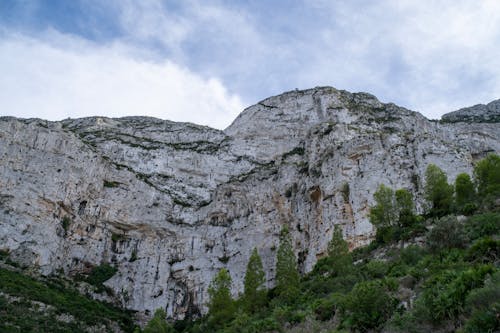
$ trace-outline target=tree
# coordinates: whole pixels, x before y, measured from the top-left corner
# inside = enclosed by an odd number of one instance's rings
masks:
[[[247,312],[254,313],[264,305],[266,300],[266,291],[264,288],[265,281],[266,281],[261,258],[258,253],[257,248],[254,248],[248,262],[244,282],[244,293],[242,299],[243,306]]]
[[[157,309],[155,312],[153,317],[144,328],[143,333],[173,333],[176,331],[175,330],[172,326],[167,323],[165,310],[161,309]]]
[[[276,274],[276,291],[280,299],[287,303],[293,303],[299,292],[299,283],[300,277],[297,268],[297,261],[293,249],[291,237],[287,227],[284,227],[281,232],[280,237],[280,242],[277,255]]]
[[[382,184],[381,184],[374,194],[374,198],[377,204],[370,209],[369,217],[370,221],[377,229],[377,233],[376,237],[378,241],[385,243],[391,240],[393,231],[392,227],[395,223],[397,216],[394,197],[394,191],[390,188]]]
[[[456,177],[455,182],[455,198],[456,210],[467,215],[473,211],[475,206],[474,203],[476,195],[475,191],[474,186],[469,175],[465,173],[461,173]]]
[[[413,196],[408,190],[404,189],[400,189],[395,192],[396,210],[398,215],[397,220],[397,228],[396,232],[398,236],[398,239],[403,240],[407,239],[411,236],[412,226],[416,223],[417,219],[415,213],[415,208],[413,200]]]
[[[431,204],[430,215],[439,217],[450,214],[453,200],[453,187],[448,184],[446,175],[440,168],[433,164],[430,164],[427,168],[425,175],[425,184],[424,189],[425,199]]]
[[[209,324],[213,327],[220,327],[229,322],[234,318],[235,312],[235,305],[231,295],[231,278],[229,272],[223,267],[214,278],[211,283],[208,292],[210,298],[208,308]]]
[[[352,262],[352,258],[349,251],[348,243],[343,239],[341,227],[339,225],[335,225],[333,234],[331,240],[328,245],[328,253],[331,270],[334,274],[339,275],[347,272],[351,266]]]
[[[474,168],[474,176],[477,187],[478,195],[482,200],[487,201],[491,201],[500,197],[500,156],[495,154],[489,154],[487,157],[479,161]]]

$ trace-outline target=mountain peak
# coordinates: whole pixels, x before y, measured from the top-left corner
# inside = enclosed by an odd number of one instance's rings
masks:
[[[479,104],[469,107],[462,108],[456,111],[451,112],[446,114],[442,116],[441,120],[445,122],[474,122],[479,123],[484,122],[491,123],[496,122],[500,122],[500,98],[487,104]]]

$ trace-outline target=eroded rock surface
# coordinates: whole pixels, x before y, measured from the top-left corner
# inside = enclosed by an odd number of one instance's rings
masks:
[[[181,318],[201,314],[207,301],[207,287],[219,268],[228,267],[234,282],[234,294],[241,293],[246,264],[253,248],[257,247],[263,259],[269,287],[273,284],[275,259],[280,228],[286,224],[292,232],[300,269],[306,273],[324,253],[335,224],[342,225],[345,238],[355,247],[367,243],[374,233],[367,216],[373,193],[380,184],[412,190],[421,204],[421,181],[428,163],[435,163],[449,175],[451,182],[459,172],[471,172],[473,162],[491,152],[500,152],[500,124],[496,122],[470,122],[442,123],[428,120],[418,113],[390,104],[383,104],[371,95],[363,93],[354,94],[326,87],[286,93],[267,99],[243,111],[230,127],[223,131],[195,125],[142,117],[112,119],[97,117],[51,122],[35,119],[0,118],[0,249],[9,250],[12,260],[37,268],[44,274],[63,271],[67,275],[78,274],[102,263],[112,263],[119,271],[105,284],[113,290],[116,300],[129,309],[144,311],[165,307],[170,316]]]

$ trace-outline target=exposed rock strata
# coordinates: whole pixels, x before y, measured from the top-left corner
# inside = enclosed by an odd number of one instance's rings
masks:
[[[274,264],[279,232],[282,225],[289,225],[302,272],[309,271],[325,250],[335,224],[342,224],[344,235],[353,247],[366,243],[374,233],[367,217],[373,194],[380,182],[395,188],[407,187],[421,200],[421,181],[428,163],[435,163],[448,173],[451,182],[459,172],[470,172],[474,161],[491,152],[500,152],[500,124],[467,122],[443,123],[428,120],[420,114],[396,106],[379,102],[374,96],[363,93],[353,94],[331,88],[318,88],[302,91],[295,91],[269,98],[243,111],[230,127],[223,131],[185,123],[178,123],[143,117],[112,119],[98,117],[52,122],[35,119],[0,118],[0,248],[10,250],[12,260],[38,268],[44,275],[63,270],[67,274],[76,274],[106,261],[119,267],[118,273],[106,282],[124,307],[141,311],[165,307],[168,314],[177,318],[198,314],[204,310],[209,282],[219,268],[228,267],[234,282],[234,294],[241,292],[246,264],[253,247],[257,247],[263,259],[269,285],[273,284]]]

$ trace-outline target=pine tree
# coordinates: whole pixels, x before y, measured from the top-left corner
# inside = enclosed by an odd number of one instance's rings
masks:
[[[477,185],[477,189],[478,195],[481,200],[491,201],[500,198],[500,156],[495,154],[489,154],[488,156],[477,163],[474,169],[474,177]]]
[[[299,293],[299,285],[300,277],[297,268],[297,263],[295,255],[293,251],[292,242],[288,228],[284,227],[281,232],[280,239],[280,243],[277,255],[276,274],[276,291],[280,299],[286,303],[293,303]]]
[[[234,318],[236,307],[235,309],[235,304],[231,296],[231,278],[229,272],[223,267],[214,278],[211,283],[208,292],[210,299],[208,306],[209,324],[214,328],[220,327],[229,322]]]
[[[425,184],[424,188],[425,198],[431,205],[430,214],[439,217],[450,214],[453,200],[453,194],[454,190],[452,186],[448,184],[446,175],[440,168],[433,164],[430,164],[427,168],[425,175]]]
[[[244,293],[242,298],[242,302],[245,310],[250,313],[253,313],[260,309],[265,303],[266,299],[266,292],[264,288],[265,281],[265,272],[264,272],[261,258],[258,253],[257,248],[254,248],[248,262],[244,282]]]
[[[471,214],[475,207],[476,207],[474,203],[476,195],[475,191],[474,186],[469,175],[465,173],[462,173],[456,176],[455,183],[455,199],[456,211],[466,214]]]
[[[341,227],[339,225],[335,225],[334,230],[331,241],[329,242],[327,250],[328,250],[329,262],[332,274],[339,275],[344,274],[348,272],[352,265],[352,258],[349,251],[348,243],[343,239]]]
[[[404,247],[404,241],[410,238],[412,233],[412,226],[417,222],[417,218],[415,214],[415,208],[413,200],[413,196],[408,190],[404,189],[400,189],[395,192],[396,209],[398,217],[397,222],[395,233],[395,239],[402,240],[401,246]]]
[[[376,237],[379,242],[386,243],[392,239],[393,227],[397,218],[397,213],[394,196],[394,191],[390,188],[382,184],[381,184],[374,194],[374,198],[377,204],[370,209],[369,217],[370,221],[377,229],[377,233]]]

